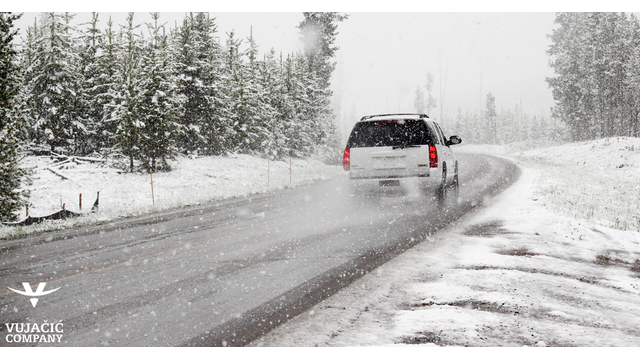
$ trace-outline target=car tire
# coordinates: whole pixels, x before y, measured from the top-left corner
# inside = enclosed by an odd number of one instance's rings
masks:
[[[447,198],[448,194],[447,194],[449,189],[448,188],[446,178],[446,169],[443,169],[442,176],[442,181],[435,191],[435,194],[436,202],[439,208],[444,208],[446,205]]]
[[[454,177],[452,184],[450,185],[450,189],[448,192],[447,197],[448,199],[454,206],[458,204],[459,198],[459,181],[457,173]]]
[[[450,186],[451,186],[451,190],[449,192],[448,197],[454,206],[458,204],[459,198],[459,186],[458,165],[456,161],[454,176],[454,177],[452,182]]]

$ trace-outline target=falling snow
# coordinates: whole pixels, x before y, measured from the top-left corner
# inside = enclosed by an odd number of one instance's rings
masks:
[[[640,293],[640,238],[637,213],[629,213],[628,208],[637,205],[638,196],[625,195],[616,202],[606,202],[613,211],[600,213],[595,219],[577,210],[597,201],[587,190],[591,186],[636,192],[640,166],[640,140],[633,138],[612,138],[589,142],[532,148],[523,145],[495,146],[470,145],[458,147],[459,152],[492,154],[508,158],[519,165],[523,172],[518,182],[507,190],[440,232],[425,236],[424,241],[252,344],[260,346],[370,346],[389,345],[470,346],[635,346],[640,341],[636,324],[640,322],[637,298]],[[85,224],[217,199],[271,190],[336,176],[342,169],[312,161],[293,161],[291,171],[287,162],[267,163],[261,159],[239,155],[227,157],[182,158],[178,160],[176,172],[157,174],[154,180],[156,205],[151,205],[150,178],[145,174],[121,174],[113,170],[86,163],[73,164],[58,170],[73,180],[65,180],[44,169],[50,165],[48,158],[33,157],[25,161],[39,169],[33,185],[32,211],[44,213],[57,208],[60,198],[71,205],[79,190],[89,194],[96,189],[101,189],[100,211],[81,220],[52,223],[36,230]],[[572,188],[582,189],[583,194],[573,193],[557,200]],[[625,223],[626,230],[612,228]],[[6,235],[12,230],[2,227]],[[273,275],[260,271],[261,276]]]

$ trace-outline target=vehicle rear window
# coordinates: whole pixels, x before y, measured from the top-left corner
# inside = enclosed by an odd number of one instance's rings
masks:
[[[406,120],[366,121],[357,123],[352,131],[347,144],[347,148],[366,147],[398,146],[417,145],[425,145],[433,143],[433,137],[431,132],[423,120],[408,119]]]

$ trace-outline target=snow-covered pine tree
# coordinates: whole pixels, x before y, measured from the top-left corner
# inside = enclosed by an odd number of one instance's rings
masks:
[[[247,136],[247,128],[248,130],[247,117],[248,110],[245,95],[245,72],[244,65],[242,61],[243,54],[240,50],[242,40],[235,38],[235,32],[231,31],[227,36],[225,54],[223,82],[227,99],[228,125],[224,132],[225,144],[225,148],[229,151],[239,151],[242,147]]]
[[[138,137],[140,150],[139,154],[142,166],[146,170],[155,172],[159,170],[164,171],[171,170],[168,161],[174,157],[176,152],[176,139],[179,126],[178,119],[183,101],[183,97],[178,96],[174,71],[175,65],[169,50],[168,37],[163,26],[158,23],[160,13],[151,13],[152,23],[147,24],[150,36],[142,52],[140,68],[141,90],[141,100],[138,111],[139,117]]]
[[[257,81],[261,94],[263,106],[261,110],[262,128],[264,132],[260,139],[259,147],[262,154],[269,159],[282,159],[282,155],[280,149],[284,147],[283,136],[283,124],[281,114],[277,111],[281,107],[282,91],[283,91],[281,77],[278,75],[279,69],[275,59],[275,52],[272,48],[263,58],[259,63],[257,67]]]
[[[553,113],[568,124],[573,140],[583,140],[628,134],[637,118],[637,109],[634,104],[633,89],[629,87],[629,77],[633,71],[633,66],[629,64],[635,50],[639,46],[638,21],[634,16],[629,17],[622,13],[558,13],[554,22],[560,26],[554,29],[550,37],[552,43],[547,52],[550,57],[550,64],[557,76],[547,79],[556,102]]]
[[[274,141],[270,150],[274,159],[281,160],[290,155],[289,144],[289,126],[290,120],[293,116],[294,110],[291,98],[292,98],[291,85],[288,79],[290,78],[289,71],[289,65],[290,61],[288,56],[286,61],[281,52],[276,61],[275,54],[272,50],[270,57],[274,60],[272,65],[275,70],[272,80],[272,88],[271,103],[277,116],[272,123],[271,129]],[[266,73],[263,77],[267,77]]]
[[[134,160],[140,158],[140,129],[144,123],[140,122],[143,98],[142,79],[140,75],[140,59],[142,48],[140,37],[136,30],[141,26],[134,23],[134,13],[129,13],[126,19],[126,24],[121,28],[122,43],[119,58],[119,64],[115,76],[117,83],[110,91],[112,99],[107,106],[110,114],[110,120],[116,127],[115,139],[117,150],[128,159],[128,167],[130,172],[134,171],[135,165]]]
[[[615,74],[616,80],[613,86],[617,91],[615,99],[622,104],[618,123],[616,125],[615,134],[623,136],[640,136],[640,108],[638,105],[637,89],[632,85],[633,81],[630,79],[637,70],[633,69],[638,63],[634,64],[633,60],[640,48],[640,23],[634,13],[622,17],[621,21],[624,25],[622,32],[622,39],[616,43],[615,51],[616,55],[615,68]]]
[[[327,135],[332,133],[336,130],[330,127],[333,115],[329,107],[329,98],[319,84],[319,79],[308,71],[308,61],[302,53],[295,53],[287,56],[285,60],[281,61],[282,95],[278,111],[281,113],[284,139],[286,156],[307,157],[315,150],[327,145]]]
[[[311,76],[309,80],[316,83],[308,94],[311,105],[311,112],[305,115],[313,120],[313,141],[322,147],[326,147],[329,143],[334,144],[340,144],[336,131],[335,116],[329,106],[332,93],[330,86],[331,75],[335,69],[336,64],[332,59],[339,48],[334,45],[337,34],[338,23],[347,19],[349,15],[343,15],[336,12],[304,12],[304,19],[299,25],[301,39],[305,44],[304,53],[308,72]]]
[[[83,107],[81,117],[85,120],[87,131],[82,148],[82,153],[90,153],[99,149],[99,129],[103,116],[104,109],[103,108],[104,93],[108,92],[108,87],[101,83],[101,69],[98,58],[102,52],[102,45],[103,41],[101,31],[98,27],[98,13],[94,12],[90,21],[82,25],[87,25],[85,29],[80,30],[79,61],[79,66],[82,76],[82,91],[80,95]]]
[[[437,106],[435,98],[432,96],[433,90],[434,77],[433,76],[430,71],[429,73],[428,71],[426,78],[425,86],[426,96],[425,103],[426,113],[427,115],[431,115],[431,109],[435,108]]]
[[[19,80],[19,71],[16,65],[16,51],[12,40],[17,32],[13,28],[13,22],[21,16],[2,12],[0,16],[0,220],[4,221],[15,220],[15,212],[28,194],[20,189],[22,184],[26,179],[27,172],[19,166],[20,148],[20,142],[18,135],[21,125],[19,124],[20,118],[17,114],[15,100],[20,85]]]
[[[487,128],[488,140],[491,144],[498,144],[498,134],[497,115],[495,102],[495,98],[490,91],[486,97],[485,108],[486,112],[485,112]]]
[[[182,26],[177,29],[173,38],[176,60],[176,65],[178,92],[185,97],[185,104],[179,120],[182,130],[178,137],[178,143],[183,151],[188,153],[199,152],[206,154],[217,154],[222,153],[221,140],[221,128],[220,119],[224,101],[220,87],[220,68],[221,48],[215,38],[216,30],[215,19],[209,17],[208,13],[190,13],[184,20]]]
[[[184,18],[182,26],[178,27],[173,33],[173,39],[176,62],[177,91],[185,97],[185,105],[183,113],[179,117],[179,121],[181,129],[177,135],[178,145],[183,153],[192,153],[197,152],[203,142],[201,134],[201,125],[197,114],[207,113],[208,103],[206,95],[206,84],[199,78],[201,68],[197,65],[198,54],[193,26],[193,12],[189,16]]]
[[[308,156],[315,147],[328,145],[328,135],[334,134],[333,115],[329,107],[329,73],[321,69],[333,69],[336,64],[330,62],[334,52],[335,28],[324,23],[319,28],[323,38],[311,64],[307,55],[293,54],[289,57],[288,79],[276,75],[278,67],[273,53],[262,61],[258,61],[258,47],[251,35],[248,39],[249,49],[240,51],[241,41],[231,37],[224,53],[215,37],[215,23],[206,13],[190,14],[182,27],[174,32],[172,48],[161,55],[174,54],[179,61],[176,66],[169,66],[180,74],[179,80],[151,81],[149,64],[155,63],[153,52],[141,53],[142,42],[131,13],[119,35],[114,32],[110,20],[104,34],[99,30],[97,13],[79,34],[80,43],[75,41],[71,21],[73,15],[48,13],[41,16],[40,23],[28,29],[21,59],[24,82],[18,97],[26,100],[21,115],[32,123],[30,138],[53,149],[64,146],[71,153],[82,153],[105,148],[128,157],[130,172],[134,169],[134,160],[146,157],[152,147],[142,150],[142,136],[148,137],[144,116],[148,113],[145,106],[153,107],[159,96],[148,96],[147,88],[178,83],[178,92],[190,102],[180,114],[179,129],[188,129],[165,138],[173,141],[178,135],[184,151],[196,151],[208,154],[220,154],[230,151],[243,151],[261,154]],[[341,21],[346,17],[320,13],[309,18]],[[143,167],[155,167],[152,160],[144,163]],[[300,28],[314,27],[311,21]],[[174,110],[177,104],[165,104]],[[139,64],[144,59],[144,68]]]
[[[225,139],[230,130],[230,116],[227,93],[224,87],[224,53],[220,44],[215,35],[217,30],[215,23],[215,18],[209,18],[209,15],[205,13],[198,13],[195,18],[195,22],[196,38],[199,45],[201,62],[203,66],[202,75],[208,86],[207,97],[209,114],[200,115],[203,121],[201,131],[204,140],[204,144],[201,149],[205,154],[212,155],[224,154],[227,150]]]
[[[424,113],[425,108],[425,104],[424,93],[421,89],[420,86],[417,86],[415,91],[414,94],[414,107],[416,112],[419,113]]]
[[[95,138],[96,147],[102,151],[109,153],[115,148],[117,143],[118,123],[115,118],[111,118],[114,107],[118,102],[119,91],[122,78],[123,71],[119,71],[121,48],[121,39],[113,28],[113,22],[111,16],[107,22],[107,26],[101,38],[100,53],[96,55],[97,67],[92,88],[95,93],[92,105],[95,110],[95,116],[101,116],[96,119]]]
[[[339,47],[334,45],[337,34],[338,23],[347,19],[349,15],[343,15],[336,12],[304,12],[304,19],[298,26],[304,46],[304,51],[308,66],[309,72],[315,74],[319,80],[320,88],[324,90],[328,89],[330,85],[330,80],[336,64],[332,59]]]
[[[632,14],[632,27],[630,31],[637,36],[631,38],[630,40],[633,51],[629,60],[626,65],[628,76],[626,80],[628,89],[626,102],[629,107],[629,116],[626,134],[628,136],[640,137],[640,43],[640,38],[640,26],[636,17]]]
[[[26,37],[22,39],[20,50],[18,54],[18,60],[20,72],[20,88],[17,97],[19,98],[18,102],[20,105],[20,113],[22,128],[20,134],[20,138],[26,142],[39,143],[43,136],[39,136],[38,131],[35,125],[35,121],[36,117],[32,107],[29,103],[32,95],[32,80],[34,76],[34,67],[36,63],[37,54],[39,53],[39,42],[41,29],[38,25],[37,18],[34,18],[34,24],[26,28]]]
[[[581,140],[593,137],[590,130],[592,126],[593,116],[592,112],[591,87],[587,81],[589,77],[586,73],[587,67],[584,62],[590,57],[586,50],[588,46],[588,34],[585,13],[557,13],[554,22],[560,26],[549,36],[552,42],[547,52],[550,57],[550,64],[557,76],[546,79],[552,89],[556,104],[555,109],[558,114],[571,128],[573,140]]]
[[[29,99],[30,111],[35,118],[35,132],[43,136],[39,141],[47,144],[52,152],[58,147],[63,147],[67,152],[76,153],[80,151],[80,140],[86,136],[86,128],[82,120],[78,94],[81,90],[81,79],[72,31],[73,30],[69,23],[71,15],[67,14],[63,15],[52,13],[46,13],[41,16],[41,29],[38,33],[37,47],[39,51],[35,56],[31,71],[29,87],[31,93]]]
[[[253,37],[253,31],[251,30],[250,35],[247,39],[248,47],[245,52],[248,63],[244,65],[243,69],[244,75],[243,107],[245,110],[243,115],[246,126],[244,141],[242,147],[247,151],[256,154],[261,154],[265,152],[262,146],[263,142],[269,137],[269,117],[275,115],[269,112],[270,105],[270,101],[266,87],[270,87],[274,84],[265,84],[261,78],[260,63],[257,58],[258,56],[258,46]]]
[[[281,107],[284,132],[283,131],[285,147],[283,150],[283,155],[289,157],[293,156],[298,157],[302,157],[308,152],[311,141],[311,136],[310,134],[312,127],[307,116],[310,112],[311,102],[307,95],[304,81],[308,72],[306,65],[300,54],[289,54],[282,64],[283,69],[282,73],[284,90]],[[302,69],[299,68],[302,63]]]

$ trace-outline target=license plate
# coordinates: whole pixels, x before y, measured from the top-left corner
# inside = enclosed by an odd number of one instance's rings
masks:
[[[380,182],[379,180],[379,185],[382,186],[398,186],[400,185],[400,181],[398,180],[381,180]]]

